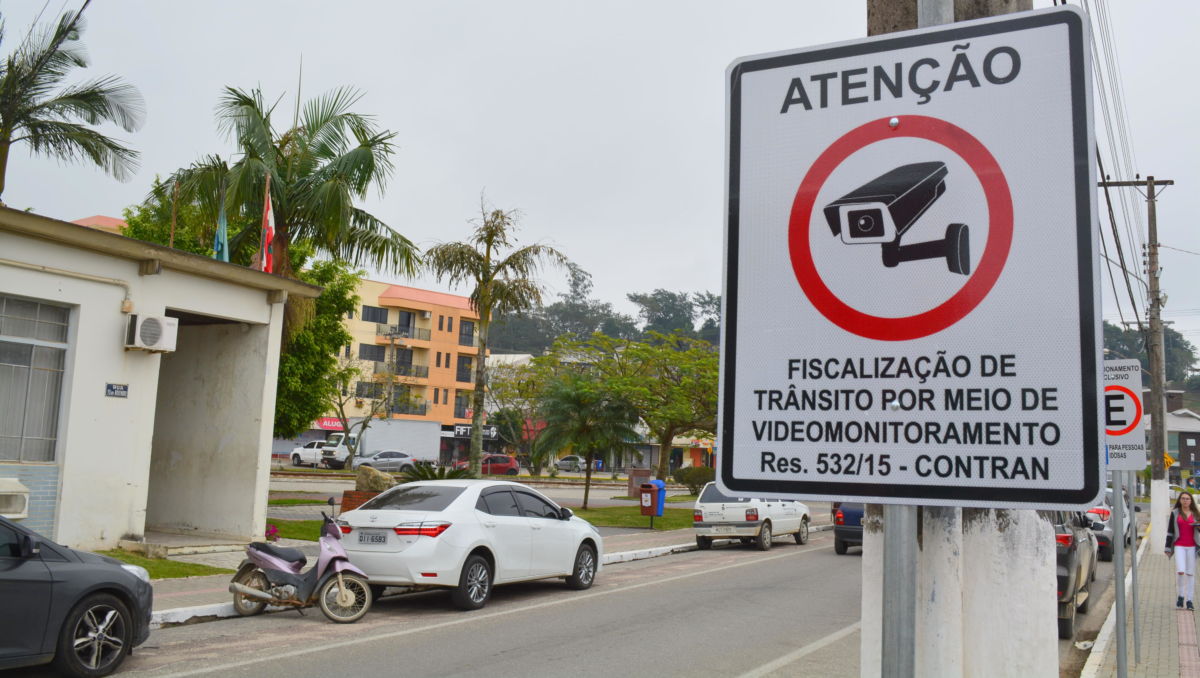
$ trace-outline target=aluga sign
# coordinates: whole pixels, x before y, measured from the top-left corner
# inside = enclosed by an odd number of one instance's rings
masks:
[[[728,69],[728,178],[724,329],[720,413],[720,487],[730,493],[803,498],[853,498],[890,503],[1001,507],[1075,507],[1088,505],[1099,494],[1103,428],[1097,398],[1100,388],[1098,266],[1094,236],[1095,185],[1087,21],[1072,7],[1014,15],[740,60]]]

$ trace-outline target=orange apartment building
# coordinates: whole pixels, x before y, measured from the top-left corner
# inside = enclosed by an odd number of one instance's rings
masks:
[[[479,351],[476,313],[471,309],[468,297],[363,279],[358,289],[361,305],[345,323],[354,340],[343,356],[357,361],[362,376],[354,388],[362,403],[346,413],[353,418],[369,415],[372,399],[386,397],[388,380],[393,382],[387,414],[394,418],[437,421],[443,428],[442,461],[464,458],[469,444],[471,418],[470,401],[474,386],[474,370]],[[490,451],[498,445],[494,427],[485,427],[485,449]]]

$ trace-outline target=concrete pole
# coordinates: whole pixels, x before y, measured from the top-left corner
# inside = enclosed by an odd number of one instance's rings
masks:
[[[1161,299],[1156,212],[1156,184],[1153,176],[1148,176],[1145,183],[1147,191],[1148,231],[1147,253],[1148,265],[1147,273],[1149,302],[1148,314],[1150,337],[1147,348],[1150,366],[1151,394],[1148,410],[1151,416],[1150,454],[1152,471],[1151,490],[1151,525],[1153,538],[1161,539],[1169,511],[1169,483],[1164,457],[1167,451],[1165,412],[1165,360],[1164,331],[1161,316]]]
[[[1052,528],[1033,511],[1010,511],[925,507],[922,512],[916,568],[918,573],[915,618],[915,675],[956,677],[998,674],[1030,676],[1055,677],[1057,670],[1054,537]],[[860,675],[871,678],[887,674],[888,667],[882,666],[882,649],[885,643],[884,617],[879,602],[883,601],[885,576],[883,510],[872,505],[864,516],[862,615]],[[956,0],[951,13],[949,0],[868,0],[868,34],[872,35],[1031,9],[1031,0]],[[1006,619],[1006,624],[996,625],[994,619]]]

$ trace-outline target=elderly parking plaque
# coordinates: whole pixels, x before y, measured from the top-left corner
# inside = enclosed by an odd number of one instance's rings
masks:
[[[1096,255],[1094,238],[1094,150],[1086,21],[1075,9],[1059,8],[739,60],[728,69],[728,180],[724,328],[719,423],[721,488],[735,494],[959,506],[1067,508],[1086,505],[1098,495],[1103,452]]]

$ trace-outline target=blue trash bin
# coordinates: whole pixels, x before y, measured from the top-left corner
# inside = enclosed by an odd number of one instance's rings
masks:
[[[665,506],[666,498],[665,482],[661,480],[656,479],[649,482],[657,488],[657,499],[655,517],[661,517]]]

